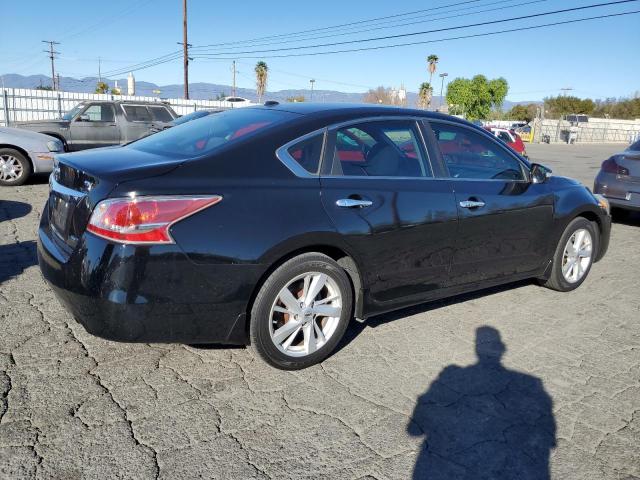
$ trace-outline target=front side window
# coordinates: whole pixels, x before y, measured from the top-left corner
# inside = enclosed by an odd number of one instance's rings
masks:
[[[525,180],[521,164],[518,160],[509,154],[497,141],[466,128],[443,123],[432,122],[431,127],[435,135],[438,147],[449,171],[450,177],[465,179],[489,179],[512,180]]]
[[[300,141],[287,149],[288,154],[292,158],[309,173],[314,174],[318,173],[324,138],[324,134],[318,134]]]
[[[146,106],[142,105],[122,105],[126,116],[129,121],[135,121],[148,122],[152,121],[151,115],[148,110]]]
[[[80,119],[83,121],[98,122],[114,122],[114,115],[113,105],[101,104],[93,104],[88,107],[81,115]]]
[[[395,120],[373,121],[345,127],[332,132],[334,139],[333,165],[331,171],[331,175],[346,176],[399,177],[423,177],[432,176],[425,152],[421,145],[420,136],[415,121]]]

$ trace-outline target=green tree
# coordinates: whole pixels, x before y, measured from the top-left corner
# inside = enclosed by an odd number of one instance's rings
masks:
[[[266,92],[268,76],[268,68],[267,64],[263,61],[259,61],[256,65],[254,70],[256,75],[256,89],[258,97],[258,103],[262,103],[262,98]]]
[[[287,97],[286,101],[289,102],[305,102],[306,100],[304,96],[303,95],[299,95],[297,96],[293,96]]]
[[[561,118],[565,115],[572,114],[582,114],[591,115],[594,111],[597,105],[590,99],[581,99],[578,97],[561,95],[556,97],[548,97],[544,99],[544,106],[548,118]]]
[[[448,85],[446,97],[447,102],[450,106],[450,113],[455,114],[460,114],[471,120],[480,119],[485,119],[490,116],[492,107],[500,108],[508,92],[508,84],[506,80],[502,78],[489,81],[484,75],[476,75],[472,79],[460,78],[456,78]]]
[[[417,105],[419,108],[426,109],[430,105],[432,96],[432,85],[428,82],[423,82],[419,88],[417,101]]]
[[[45,90],[49,91],[53,90],[53,86],[52,88],[51,85],[38,85],[36,88],[36,90]]]
[[[109,93],[109,87],[107,83],[103,82],[99,81],[101,82],[97,82],[96,86],[95,93],[100,94],[105,94]]]
[[[640,118],[640,95],[633,98],[622,99],[608,98],[603,101],[597,101],[593,115],[597,117],[606,117],[618,119],[625,119],[632,120]]]
[[[437,69],[437,64],[439,60],[438,56],[434,54],[432,54],[427,57],[428,66],[428,70],[430,74],[429,81],[429,85],[433,85],[432,78]],[[432,86],[431,88],[431,93],[429,99],[428,105],[429,107],[431,103],[432,93]]]
[[[508,111],[506,115],[508,119],[513,120],[520,120],[528,122],[532,121],[536,117],[537,109],[537,104],[529,104],[527,105],[515,105]]]

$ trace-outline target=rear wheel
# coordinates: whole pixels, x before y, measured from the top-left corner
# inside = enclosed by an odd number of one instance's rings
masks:
[[[7,148],[0,149],[0,185],[7,186],[16,186],[24,184],[31,174],[32,170],[29,160],[20,152],[16,150]]]
[[[264,360],[278,368],[290,370],[305,368],[323,360],[332,352],[344,334],[350,318],[352,309],[352,294],[351,285],[347,275],[341,267],[330,257],[317,253],[308,253],[296,257],[284,263],[271,274],[262,286],[256,298],[251,312],[250,331],[251,345]]]
[[[571,291],[581,285],[587,277],[597,252],[598,244],[598,233],[593,223],[581,216],[571,221],[561,237],[555,252],[551,275],[543,286],[559,291]]]

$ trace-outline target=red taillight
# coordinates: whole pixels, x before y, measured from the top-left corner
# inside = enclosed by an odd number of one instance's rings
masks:
[[[601,168],[603,172],[610,173],[618,175],[629,175],[629,170],[626,168],[619,165],[616,161],[615,157],[612,157],[602,163]]]
[[[104,200],[97,205],[93,212],[86,230],[96,235],[122,243],[149,244],[165,244],[174,242],[169,231],[170,227],[177,222],[201,210],[217,203],[222,200],[221,196],[164,196],[160,197],[139,197]]]

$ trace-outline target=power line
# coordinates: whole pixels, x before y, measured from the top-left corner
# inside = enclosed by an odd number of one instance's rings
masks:
[[[586,21],[624,16],[640,13],[639,10],[613,14],[609,14],[550,23],[531,26],[508,29],[497,31],[474,34],[423,41],[401,43],[397,44],[375,46],[350,49],[292,54],[261,56],[227,57],[217,57],[216,60],[230,60],[236,58],[244,59],[269,58],[284,58],[325,55],[356,52],[376,50],[428,44],[433,43],[438,43],[447,41],[498,35],[500,34],[530,30],[582,22]]]
[[[476,3],[482,0],[466,0],[457,3],[408,12],[369,19],[356,21],[337,25],[317,28],[282,34],[273,35],[264,37],[260,37],[243,41],[229,42],[214,44],[203,45],[199,48],[208,47],[219,46],[250,42],[274,38],[289,37],[301,34],[328,30],[356,25],[380,20],[384,20],[426,12],[461,5]]]
[[[265,53],[313,48],[320,48],[384,40],[388,40],[448,31],[475,27],[492,25],[500,23],[515,21],[565,13],[579,11],[607,6],[636,2],[640,0],[616,0],[618,1],[607,2],[557,10],[502,19],[450,27],[414,32],[361,39],[301,46],[287,47],[274,49],[254,50],[235,52],[220,52],[212,55],[224,55],[235,54],[242,55],[246,54]]]
[[[375,31],[401,27],[444,20],[478,14],[501,10],[508,6],[510,8],[515,8],[521,6],[528,6],[533,4],[546,2],[551,0],[536,0],[532,1],[523,2],[486,9],[471,11],[470,8],[477,8],[476,6],[453,10],[445,13],[464,12],[450,15],[432,18],[435,15],[423,15],[414,18],[421,18],[423,19],[404,23],[394,23],[401,20],[395,20],[391,22],[383,22],[374,27],[358,30],[351,29],[344,32],[333,32],[326,34],[297,39],[288,38],[285,40],[281,40],[273,42],[266,42],[254,44],[253,46],[265,46],[282,44],[294,41],[303,41],[316,40],[324,38],[331,38],[337,35],[348,35],[348,36]],[[510,3],[515,0],[498,0],[485,5],[480,5],[479,7]],[[213,50],[204,46],[195,46],[194,49],[204,52]],[[393,25],[388,25],[393,22]]]

